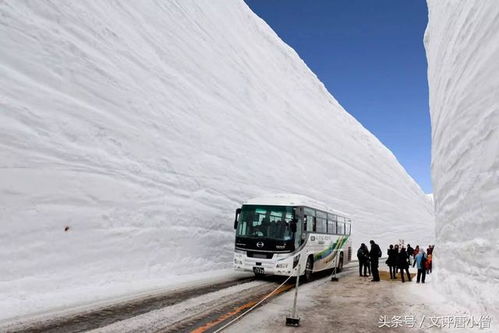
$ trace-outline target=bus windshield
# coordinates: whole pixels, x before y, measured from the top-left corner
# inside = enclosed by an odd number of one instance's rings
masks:
[[[279,206],[268,206],[246,205],[242,207],[242,209],[236,235],[240,237],[266,238],[278,240],[291,240],[293,236],[290,226],[290,223],[293,218],[293,207]]]

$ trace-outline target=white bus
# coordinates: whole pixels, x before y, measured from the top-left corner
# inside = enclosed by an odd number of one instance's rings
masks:
[[[305,276],[305,280],[310,280],[313,272],[332,269],[336,263],[338,272],[342,270],[344,264],[352,260],[352,247],[350,238],[351,230],[351,218],[346,214],[335,210],[329,209],[323,204],[303,196],[278,194],[249,200],[236,210],[234,225],[236,232],[235,243],[234,266],[235,270],[244,271],[251,271],[258,276],[267,274],[288,276],[296,274],[297,266],[301,267],[299,274]]]

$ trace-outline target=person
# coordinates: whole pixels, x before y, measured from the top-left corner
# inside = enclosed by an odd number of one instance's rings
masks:
[[[407,252],[409,259],[409,265],[412,265],[413,258],[414,252],[414,250],[410,245],[409,243],[407,246]]]
[[[375,282],[379,282],[380,280],[378,268],[379,264],[379,257],[381,257],[382,253],[380,247],[373,241],[375,240],[370,240],[371,248],[370,253],[369,251],[369,256],[371,263],[371,268],[373,279],[370,281]]]
[[[421,251],[416,255],[415,260],[413,266],[417,264],[417,283],[420,283],[420,281],[425,284],[426,270],[424,266],[427,258],[427,256],[424,251]]]
[[[401,279],[403,283],[405,282],[404,275],[404,270],[406,271],[408,279],[408,281],[411,281],[411,277],[409,271],[408,256],[405,248],[403,246],[400,252],[397,256],[397,265],[400,270],[401,275]]]
[[[407,252],[408,256],[412,256],[414,252],[414,250],[410,245],[409,243],[407,246]]]
[[[420,250],[419,247],[419,246],[418,244],[414,250],[413,255],[414,259],[419,252]]]
[[[397,279],[397,274],[398,268],[397,263],[397,259],[396,259],[398,255],[399,251],[399,246],[397,243],[394,247],[395,259],[394,267],[395,271],[394,278]]]
[[[271,226],[271,223],[269,218],[267,217],[265,218],[263,218],[260,225],[258,225],[254,228],[253,235],[254,236],[264,237],[268,237]]]
[[[388,260],[387,258],[386,263],[389,267],[390,273],[390,279],[395,279],[396,261],[397,253],[393,246],[394,245],[389,245],[389,249],[387,250]]]
[[[362,243],[357,252],[357,255],[359,263],[359,276],[367,276],[368,260],[368,252],[369,252],[365,243]],[[364,274],[362,274],[362,269],[364,270]]]
[[[367,269],[367,276],[371,276],[371,271],[370,256],[369,258],[370,253],[368,248],[366,244],[365,248],[366,258],[366,262],[365,262]]]
[[[432,254],[427,254],[427,258],[424,264],[424,267],[426,271],[426,274],[431,274],[432,268]]]
[[[427,255],[427,256],[429,260],[429,273],[433,272],[432,271],[433,259],[432,261],[433,255],[433,253],[435,245],[431,245],[431,255]]]
[[[290,228],[289,223],[284,220],[279,220],[275,223],[273,223],[274,227],[272,233],[273,234],[282,239],[286,240],[290,240],[292,237],[291,229]]]
[[[357,255],[359,267],[359,276],[363,277],[362,273],[362,269],[364,266],[364,261],[363,263],[364,258],[363,253],[363,246],[362,248],[363,242],[358,249],[357,251]]]

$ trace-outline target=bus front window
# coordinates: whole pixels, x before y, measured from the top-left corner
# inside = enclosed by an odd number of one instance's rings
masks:
[[[238,223],[237,234],[238,237],[243,237],[266,238],[278,240],[290,240],[293,238],[293,234],[291,230],[290,223],[293,217],[293,207],[277,206],[259,206],[247,205],[242,207],[240,218]]]

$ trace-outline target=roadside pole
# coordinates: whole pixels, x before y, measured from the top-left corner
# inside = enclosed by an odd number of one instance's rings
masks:
[[[296,283],[294,297],[292,312],[292,313],[291,317],[286,317],[286,326],[291,326],[296,327],[300,326],[300,319],[297,315],[296,310],[297,304],[297,300],[299,284],[299,276],[301,268],[300,264],[298,264],[296,275]]]
[[[331,281],[337,282],[338,280],[337,275],[336,277],[337,269],[338,260],[338,256],[339,254],[337,249],[336,252],[337,250],[335,257],[335,261],[332,277],[331,276]]]

